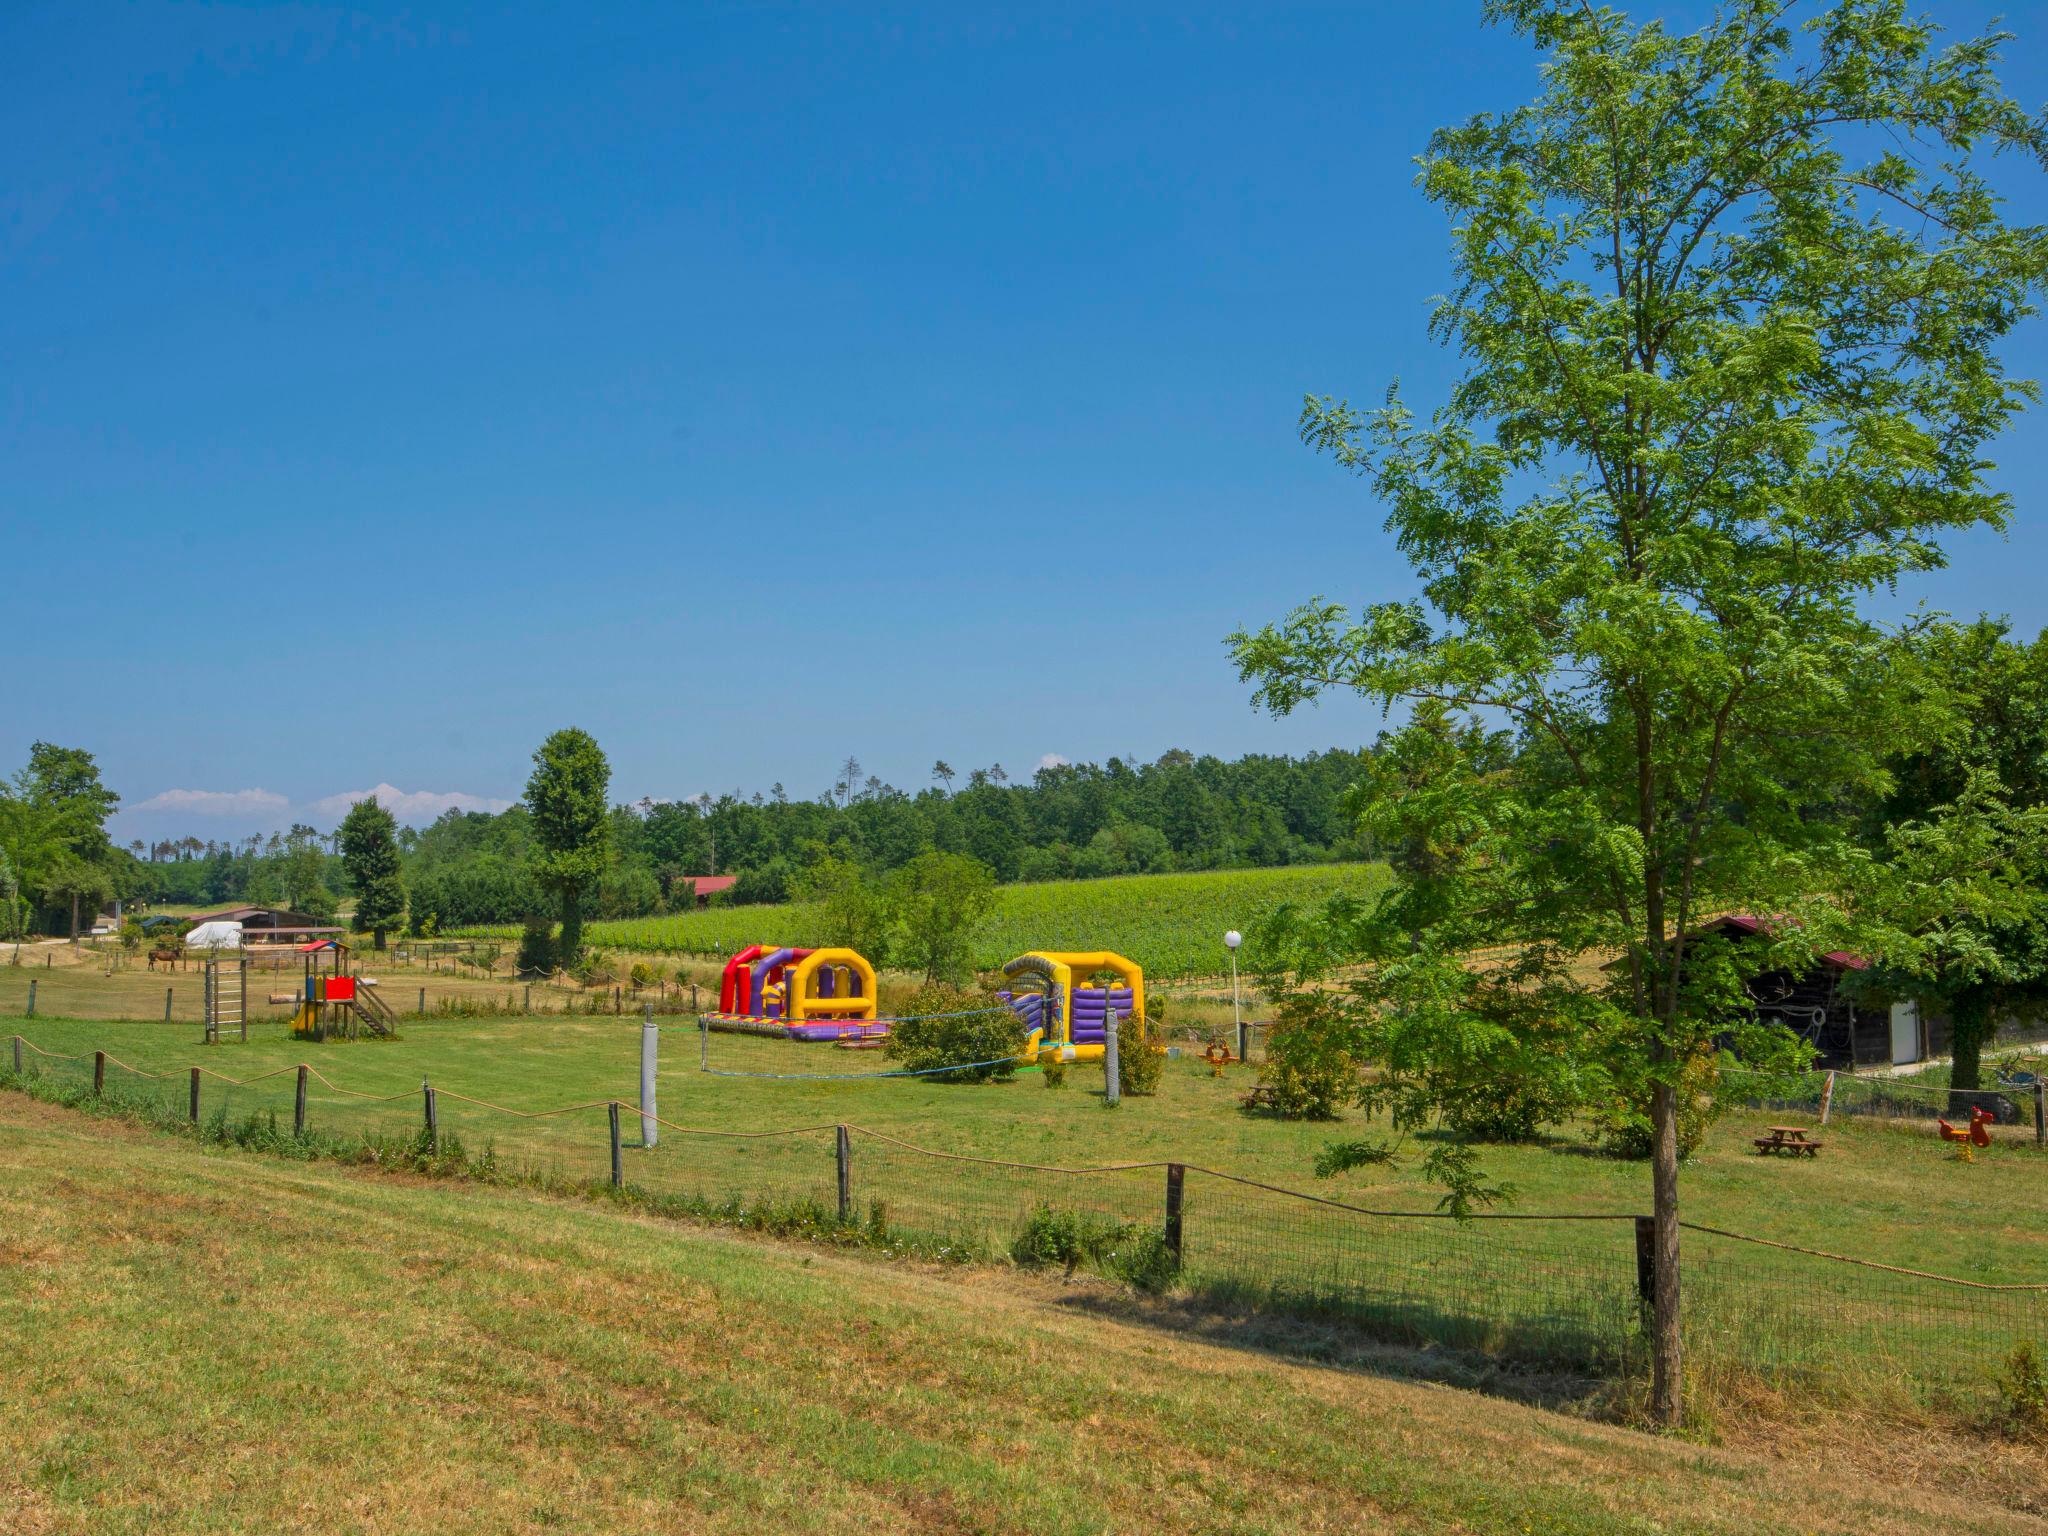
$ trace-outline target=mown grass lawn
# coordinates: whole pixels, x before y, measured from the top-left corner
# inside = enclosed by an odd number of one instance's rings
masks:
[[[663,1030],[660,1116],[680,1126],[745,1132],[849,1123],[936,1150],[1032,1163],[1080,1165],[1177,1160],[1379,1208],[1432,1210],[1438,1194],[1419,1174],[1422,1143],[1410,1140],[1398,1161],[1319,1182],[1310,1171],[1316,1151],[1332,1139],[1391,1135],[1354,1112],[1335,1125],[1289,1123],[1243,1112],[1236,1101],[1254,1078],[1242,1067],[1215,1078],[1198,1059],[1170,1061],[1159,1096],[1103,1107],[1099,1068],[1072,1067],[1065,1087],[1049,1091],[1035,1073],[983,1087],[904,1080],[783,1080],[701,1073],[695,1025],[676,1021]],[[250,1043],[204,1047],[193,1024],[0,1018],[0,1037],[17,1033],[48,1051],[82,1056],[97,1048],[146,1071],[177,1072],[194,1063],[242,1079],[305,1060],[338,1087],[400,1098],[371,1105],[313,1083],[311,1120],[334,1129],[416,1124],[423,1078],[440,1088],[443,1126],[575,1176],[600,1176],[609,1164],[602,1109],[547,1120],[519,1120],[466,1106],[455,1094],[525,1111],[638,1095],[639,1021],[588,1017],[407,1020],[397,1041],[315,1044],[294,1041],[280,1024],[255,1025]],[[2048,1194],[2048,1164],[2024,1130],[2003,1129],[1998,1143],[1966,1165],[1925,1126],[1835,1118],[1819,1158],[1795,1161],[1755,1156],[1751,1139],[1789,1112],[1741,1112],[1725,1116],[1683,1176],[1689,1217],[1765,1237],[1982,1280],[2027,1281],[2048,1277],[2048,1228],[2035,1218]],[[1541,1146],[1485,1149],[1488,1170],[1519,1190],[1511,1209],[1550,1212],[1644,1212],[1649,1207],[1648,1167],[1602,1155],[1585,1136],[1566,1136]],[[657,1154],[630,1148],[629,1177],[664,1156],[730,1165],[736,1185],[786,1176],[822,1198],[832,1192],[830,1137],[825,1132],[783,1152],[775,1141],[697,1144],[670,1134]],[[872,1073],[892,1066],[882,1055],[711,1034],[708,1063],[716,1070],[792,1073]],[[205,1103],[291,1110],[291,1078],[231,1092],[208,1079]],[[956,1166],[935,1170],[941,1188],[964,1177]]]
[[[1888,1532],[2031,1529],[2023,1519],[1937,1479],[1871,1477],[1821,1457],[1799,1465],[1662,1441],[1495,1399],[1285,1359],[1182,1332],[1099,1291],[753,1241],[519,1191],[405,1179],[198,1147],[0,1094],[0,1359],[0,1528],[22,1533],[242,1531],[1032,1531]]]

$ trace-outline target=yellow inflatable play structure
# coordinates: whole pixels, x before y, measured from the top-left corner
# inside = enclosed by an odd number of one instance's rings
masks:
[[[1042,1060],[1069,1061],[1101,1059],[1111,1017],[1145,1019],[1143,971],[1137,964],[1113,952],[1063,952],[1033,951],[1017,958],[1002,968],[1011,985],[1001,994],[1029,1030],[1025,1054]],[[1095,980],[1105,974],[1116,979],[1106,985]]]

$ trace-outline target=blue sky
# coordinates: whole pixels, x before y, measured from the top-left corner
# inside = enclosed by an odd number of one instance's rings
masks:
[[[1426,405],[1449,374],[1423,323],[1447,273],[1445,222],[1412,190],[1412,160],[1434,126],[1533,94],[1534,56],[1460,0],[1420,7],[541,6],[375,12],[289,7],[12,5],[0,19],[0,131],[14,148],[0,201],[0,529],[9,655],[0,685],[0,767],[41,737],[94,750],[128,805],[122,836],[231,833],[303,816],[330,826],[347,794],[396,785],[413,814],[516,797],[540,736],[573,722],[610,752],[619,799],[784,785],[815,795],[848,751],[893,783],[921,786],[934,757],[1026,773],[1044,756],[1301,750],[1369,741],[1377,714],[1343,701],[1277,723],[1250,712],[1220,638],[1318,593],[1367,602],[1410,586],[1364,489],[1297,445],[1293,420],[1305,390],[1375,398],[1396,375]],[[1905,598],[2048,623],[2036,486],[2048,464],[2037,425],[2002,445],[2000,480],[2023,494],[2014,535],[1959,540],[1952,568]],[[2023,101],[2048,100],[2048,18],[2012,6],[2020,32],[2005,78]],[[2011,349],[2019,370],[2048,375],[2040,320]],[[2048,219],[2041,182],[2014,178],[2016,216]],[[1938,8],[1959,29],[1995,13],[1961,0]]]

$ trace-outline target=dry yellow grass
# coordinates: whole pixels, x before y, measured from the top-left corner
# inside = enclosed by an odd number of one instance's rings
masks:
[[[1213,1317],[1199,1332],[1172,1308],[986,1270],[936,1270],[736,1237],[515,1191],[437,1184],[215,1152],[2,1095],[0,1110],[0,1436],[0,1530],[22,1532],[242,1530],[1051,1531],[1919,1532],[2040,1530],[2022,1491],[2039,1483],[2039,1456],[2017,1480],[1966,1456],[1941,1479],[1897,1477],[1866,1434],[1867,1461],[1824,1433],[1801,1434],[1792,1456],[1692,1446],[1375,1372],[1371,1353],[1310,1363],[1271,1352],[1309,1341]]]

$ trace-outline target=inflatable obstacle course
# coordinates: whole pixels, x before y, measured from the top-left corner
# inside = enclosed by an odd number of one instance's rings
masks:
[[[1000,993],[1028,1031],[1026,1054],[1053,1061],[1094,1060],[1104,1056],[1105,1038],[1113,1019],[1145,1017],[1143,972],[1135,963],[1113,952],[1030,952],[1002,967],[1010,986]]]
[[[709,1027],[778,1036],[803,1041],[843,1041],[878,1038],[888,1034],[888,1021],[877,1019],[876,978],[871,964],[857,952],[847,948],[808,948],[755,944],[730,957],[722,972],[719,1011],[705,1016]]]

